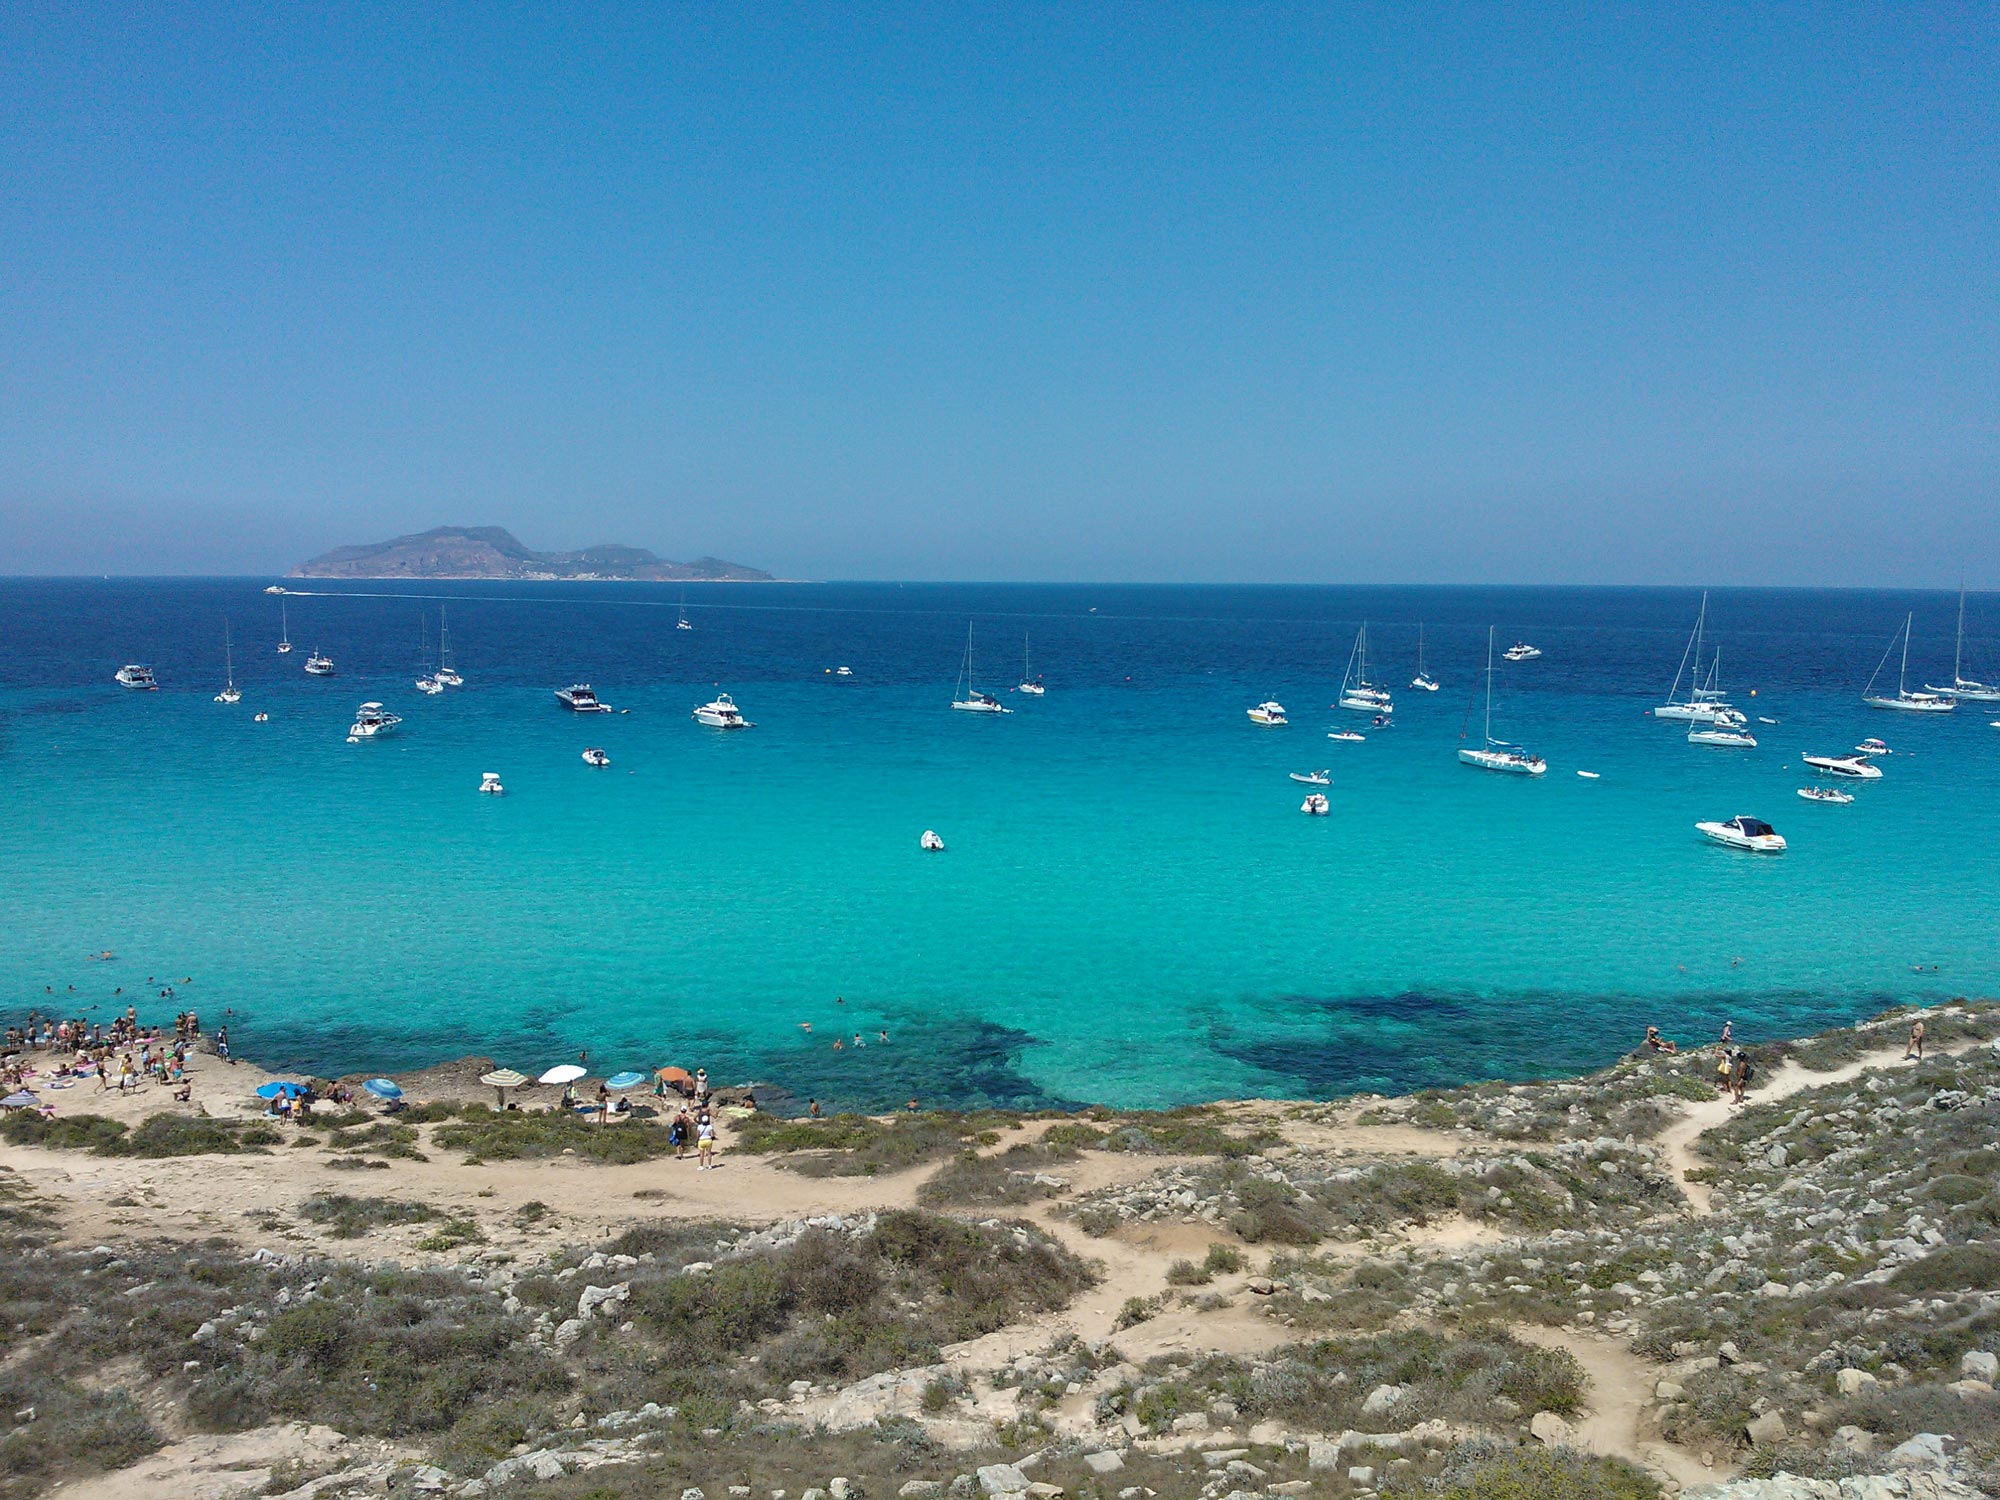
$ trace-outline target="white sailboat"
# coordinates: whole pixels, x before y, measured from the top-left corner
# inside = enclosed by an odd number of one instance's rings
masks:
[[[1384,713],[1392,710],[1392,699],[1388,690],[1367,680],[1366,671],[1366,651],[1367,629],[1365,621],[1359,629],[1343,679],[1336,707],[1370,713]]]
[[[1493,738],[1490,733],[1492,696],[1494,628],[1490,626],[1486,676],[1486,696],[1484,742],[1481,748],[1461,747],[1456,754],[1461,762],[1482,769],[1511,774],[1539,776],[1546,772],[1546,762],[1539,756],[1530,754],[1520,747]]]
[[[462,686],[464,680],[451,663],[448,625],[442,605],[440,611],[440,649],[439,666],[432,676],[437,683],[445,687]]]
[[[1862,701],[1869,706],[1895,710],[1938,713],[1954,711],[1958,705],[1955,698],[1934,692],[1910,692],[1906,686],[1908,646],[1913,624],[1913,612],[1906,616],[1905,626],[1901,632],[1902,652],[1897,691],[1894,696],[1874,692],[1875,683],[1897,645],[1894,638],[1864,690]]]
[[[972,686],[972,625],[969,620],[966,647],[951,706],[952,710],[993,715],[1004,715],[1012,712],[994,697]]]
[[[288,627],[286,619],[286,607],[284,602],[281,598],[281,639],[276,649],[278,654],[289,654],[293,647],[288,638]]]
[[[1433,693],[1439,690],[1440,684],[1429,675],[1425,667],[1425,651],[1424,626],[1420,621],[1419,630],[1419,656],[1417,672],[1410,685],[1414,689]]]
[[[1930,692],[1959,699],[1981,702],[2000,702],[2000,685],[1986,684],[1963,676],[1963,643],[1966,590],[1962,582],[1959,604],[1954,655],[1954,668],[1952,684],[1948,688],[1926,684]]]
[[[682,631],[689,631],[694,628],[687,618],[685,606],[685,592],[683,591],[680,601],[678,617],[675,629]]]
[[[441,695],[445,690],[444,684],[438,681],[432,672],[424,671],[413,681],[417,690],[427,696]],[[428,664],[429,655],[427,617],[420,613],[420,668]]]
[[[1029,654],[1028,634],[1024,631],[1024,666],[1022,678],[1017,689],[1021,693],[1037,697],[1045,695],[1045,687],[1040,677],[1032,675]]]
[[[240,702],[242,695],[233,682],[233,653],[229,625],[225,620],[225,638],[226,684],[224,689],[215,695],[214,702],[232,705]]]
[[[1652,709],[1653,717],[1704,723],[1739,720],[1742,716],[1729,705],[1718,684],[1719,658],[1706,683],[1702,681],[1702,653],[1708,595],[1704,590],[1695,626],[1664,704]],[[1689,692],[1685,700],[1678,697],[1680,683],[1684,675],[1689,679]]]

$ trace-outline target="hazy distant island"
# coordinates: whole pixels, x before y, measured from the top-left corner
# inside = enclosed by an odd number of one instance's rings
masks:
[[[684,563],[663,559],[646,549],[608,543],[567,552],[538,552],[527,547],[502,527],[444,527],[377,543],[340,547],[297,565],[288,576],[298,578],[388,579],[392,578],[606,581],[771,581],[771,573],[707,556]]]

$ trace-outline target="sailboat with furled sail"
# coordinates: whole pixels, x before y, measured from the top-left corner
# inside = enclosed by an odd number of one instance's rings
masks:
[[[991,695],[975,688],[972,684],[972,659],[973,627],[969,620],[966,647],[951,706],[952,710],[991,715],[1004,715],[1012,712]]]
[[[1875,693],[1874,687],[1890,656],[1896,652],[1897,642],[1894,637],[1865,688],[1862,701],[1869,706],[1886,709],[1919,712],[1938,713],[1954,711],[1958,704],[1954,697],[1934,692],[1910,692],[1906,686],[1908,648],[1913,624],[1913,612],[1906,616],[1906,624],[1899,633],[1902,649],[1897,692],[1893,695]]]
[[[1543,775],[1547,768],[1543,758],[1529,753],[1522,747],[1494,739],[1491,734],[1494,628],[1490,626],[1486,674],[1486,698],[1483,745],[1479,747],[1462,746],[1457,753],[1460,762],[1479,768],[1502,773],[1533,776]]]
[[[225,622],[226,687],[215,695],[214,702],[233,705],[240,702],[242,694],[233,682],[233,652],[228,622]]]
[[[2000,702],[2000,685],[1991,685],[1963,676],[1963,645],[1966,591],[1962,582],[1959,603],[1952,684],[1949,688],[1926,684],[1928,691],[1958,699],[1980,702]]]

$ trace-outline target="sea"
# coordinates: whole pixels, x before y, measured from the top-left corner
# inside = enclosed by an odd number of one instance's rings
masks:
[[[530,1073],[583,1056],[594,1072],[674,1063],[834,1108],[1156,1106],[1253,1096],[1311,1097],[1579,1072],[1630,1051],[1650,1023],[1681,1043],[1797,1034],[1909,1003],[2000,989],[2000,704],[1929,717],[1864,708],[1861,689],[1912,610],[1911,684],[1950,679],[1957,596],[1943,593],[1716,590],[1706,633],[1758,747],[1691,747],[1683,725],[1651,718],[1684,655],[1701,597],[1695,589],[338,582],[229,579],[0,579],[0,1006],[107,1019],[130,1003],[155,1020],[192,1007],[246,1056],[301,1073],[386,1072],[477,1053]],[[1493,670],[1492,733],[1545,755],[1549,774],[1533,780],[1471,770],[1454,753],[1483,735],[1487,629],[1544,654]],[[1804,802],[1801,752],[1846,752],[1870,735],[1893,750],[1848,807]],[[1331,706],[1364,620],[1370,675],[1395,691],[1392,728]],[[1791,847],[1774,858],[1714,846],[1693,825],[1741,813],[1774,823]],[[2000,596],[1968,601],[1967,675],[2000,675]],[[442,613],[464,686],[432,699],[412,683],[436,658]],[[972,680],[1014,710],[999,717],[950,710],[970,631]],[[404,716],[392,738],[349,744],[347,727],[364,699]],[[717,732],[689,716],[718,690],[731,693],[755,728]],[[1291,772],[1329,769],[1331,816],[1305,816]],[[617,713],[578,717],[553,692],[586,681]],[[151,663],[161,691],[123,691],[111,678],[122,662]],[[212,701],[225,679],[225,627],[242,703]],[[1259,728],[1245,710],[1273,698],[1291,723]],[[1412,691],[1420,636],[1437,693]],[[335,677],[302,673],[312,650],[335,658]]]

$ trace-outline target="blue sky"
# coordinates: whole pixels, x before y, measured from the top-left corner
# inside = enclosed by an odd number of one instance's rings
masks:
[[[2000,586],[1999,14],[1992,7],[742,6],[99,7],[15,0],[0,19],[0,571],[273,571],[323,547],[451,522],[504,524],[544,548],[614,540],[834,577],[1907,584]]]

